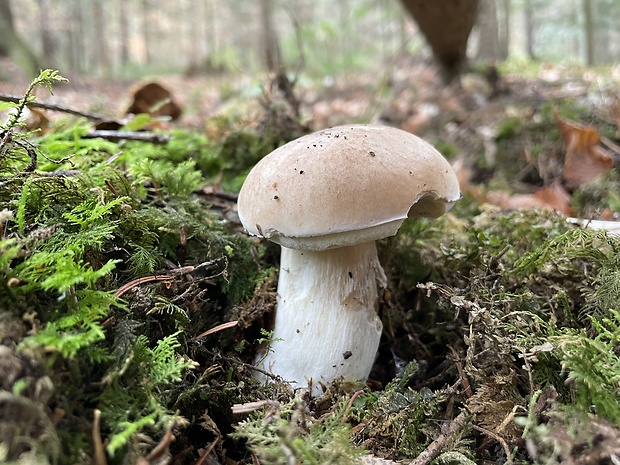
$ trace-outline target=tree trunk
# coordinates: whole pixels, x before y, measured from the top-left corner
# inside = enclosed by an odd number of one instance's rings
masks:
[[[36,76],[39,70],[44,67],[42,61],[19,36],[14,28],[12,12],[10,5],[10,0],[0,0],[0,57],[13,57],[17,63],[26,73],[30,77]]]
[[[467,41],[477,16],[478,0],[400,0],[404,5],[419,27],[433,51],[433,55],[450,75],[456,74],[466,62]]]
[[[526,51],[530,59],[535,60],[536,58],[534,47],[534,27],[533,8],[532,4],[533,0],[525,0],[524,10],[525,16],[525,30],[526,42]]]
[[[585,45],[585,58],[587,66],[594,66],[594,24],[592,4],[592,0],[583,0],[582,7],[583,5],[584,23]]]
[[[72,0],[70,8],[71,21],[70,34],[70,66],[72,70],[81,72],[85,70],[85,38],[84,19],[83,4],[82,0]]]
[[[106,24],[104,15],[105,11],[102,0],[93,0],[92,7],[94,31],[97,45],[94,47],[93,51],[95,55],[95,61],[98,65],[98,69],[104,74],[108,74],[111,69],[110,57],[108,47],[108,42],[105,38],[107,37],[106,28]]]
[[[150,10],[150,0],[142,0],[141,2],[142,12],[141,10],[142,22],[142,31],[144,46],[144,60],[147,65],[152,62],[151,41],[152,43],[152,28],[150,16],[149,12]]]
[[[608,64],[614,62],[614,40],[612,35],[615,30],[615,24],[616,20],[619,16],[619,12],[618,8],[620,5],[616,2],[612,3],[604,2],[597,2],[597,7],[594,14],[596,31],[595,29],[594,39],[595,43],[594,50],[594,61],[598,64]]]
[[[38,15],[42,49],[43,55],[49,63],[52,63],[52,67],[55,61],[54,57],[55,53],[55,46],[50,27],[49,0],[38,0],[39,15]]]
[[[478,14],[477,27],[479,31],[478,42],[477,59],[484,61],[494,61],[500,58],[499,49],[499,33],[497,9],[496,10],[495,0],[480,0],[480,5]]]
[[[273,26],[273,0],[261,0],[260,7],[262,38],[263,43],[262,47],[265,68],[271,72],[276,72],[281,69],[282,65],[281,51],[280,50],[277,34]]]
[[[501,16],[499,40],[499,57],[502,61],[508,58],[510,51],[511,29],[512,7],[512,0],[501,0]]]
[[[120,61],[122,65],[127,65],[129,62],[129,33],[128,18],[129,14],[127,0],[117,0],[117,6],[119,26],[120,54]]]
[[[6,57],[10,56],[11,50],[12,37],[15,35],[12,11],[10,7],[10,0],[0,0],[0,57]]]
[[[195,67],[199,66],[203,59],[201,29],[199,10],[199,6],[194,2],[188,2],[185,16],[187,20],[189,28],[189,64]]]

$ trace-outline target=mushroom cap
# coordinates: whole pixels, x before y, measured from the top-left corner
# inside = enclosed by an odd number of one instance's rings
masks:
[[[250,234],[265,237],[285,247],[304,250],[322,250],[371,241],[396,234],[403,221],[408,217],[438,217],[445,213],[460,196],[458,180],[452,168],[442,155],[429,144],[412,134],[396,128],[374,125],[349,125],[330,128],[303,136],[280,147],[261,159],[248,174],[238,196],[238,212],[241,222]]]

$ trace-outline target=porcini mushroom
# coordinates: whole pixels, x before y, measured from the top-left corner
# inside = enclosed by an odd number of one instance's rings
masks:
[[[238,212],[241,222],[250,234],[266,238],[282,246],[273,342],[267,353],[260,354],[257,360],[259,367],[279,376],[294,387],[312,386],[313,396],[322,394],[321,385],[327,385],[339,378],[349,381],[365,380],[370,373],[380,340],[382,324],[377,314],[378,300],[377,285],[386,286],[386,278],[377,256],[375,240],[394,235],[407,217],[438,217],[447,211],[460,196],[458,181],[449,163],[430,145],[412,134],[395,128],[373,125],[352,125],[331,128],[307,135],[286,144],[263,158],[248,174],[238,196]]]

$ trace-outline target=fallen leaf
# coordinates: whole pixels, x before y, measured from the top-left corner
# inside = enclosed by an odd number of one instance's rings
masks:
[[[51,126],[50,121],[45,112],[34,108],[28,108],[25,112],[27,116],[25,129],[28,131],[38,131],[39,136],[45,135],[51,131]]]
[[[490,203],[499,207],[504,210],[522,210],[539,209],[557,211],[569,217],[572,213],[572,208],[570,204],[571,196],[560,183],[556,182],[538,190],[532,194],[512,194],[502,191],[492,191],[487,193],[485,197],[486,202]]]
[[[607,172],[612,168],[613,161],[609,152],[600,146],[600,135],[596,128],[579,124],[561,119],[558,114],[554,113],[555,118],[562,135],[566,150],[563,172],[563,178],[568,189],[574,189],[585,183],[593,180]]]
[[[125,113],[137,115],[142,113],[151,115],[152,117],[167,116],[174,121],[180,117],[182,110],[175,102],[170,91],[156,82],[150,82],[133,89],[132,93],[133,101]]]

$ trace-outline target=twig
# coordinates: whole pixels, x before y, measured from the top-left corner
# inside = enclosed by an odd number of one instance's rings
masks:
[[[513,464],[512,454],[508,445],[502,437],[491,431],[473,424],[472,423],[472,428],[490,437],[500,443],[504,450],[506,455],[506,460],[508,464]]]
[[[496,255],[492,256],[490,260],[489,261],[487,268],[488,270],[492,270],[498,265],[499,261],[508,251],[511,247],[511,246],[512,245],[508,244]]]
[[[233,414],[249,413],[260,409],[266,406],[275,407],[280,407],[280,402],[273,400],[263,400],[241,404],[234,404],[231,409]]]
[[[611,221],[599,220],[576,218],[570,217],[565,220],[569,223],[579,226],[584,229],[599,230],[605,230],[608,234],[612,235],[616,235],[620,234],[620,222],[616,221]]]
[[[213,196],[228,201],[233,202],[237,202],[238,198],[238,195],[214,189],[214,186],[207,186],[197,192],[197,194],[208,196]]]
[[[99,114],[79,111],[59,104],[54,104],[39,102],[29,102],[25,105],[28,107],[40,108],[60,112],[71,114],[96,121],[108,119],[106,116]],[[18,104],[23,97],[0,93],[0,101],[4,101]]]
[[[103,441],[102,443],[100,432],[100,419],[101,411],[95,408],[94,412],[92,430],[92,436],[94,452],[93,463],[96,465],[107,465],[107,463],[105,455]]]
[[[13,131],[9,129],[0,133],[2,136],[2,140],[0,143],[0,161],[5,158],[10,146],[15,145],[25,150],[30,158],[30,163],[24,170],[24,172],[34,172],[37,166],[37,152],[48,161],[56,164],[60,164],[70,160],[71,156],[65,157],[59,160],[55,160],[51,159],[43,153],[34,145],[27,141],[13,137]]]
[[[238,324],[238,321],[234,320],[236,321],[231,321],[224,323],[223,323],[208,330],[202,333],[194,338],[197,339],[202,338],[214,333],[220,331],[224,329],[232,328]]]
[[[355,400],[358,396],[364,392],[363,390],[357,390],[352,396],[348,403],[342,418],[341,420],[341,424],[343,424],[346,422],[346,418]]]
[[[526,353],[522,349],[521,354],[528,376],[529,383],[530,387],[530,392],[535,392],[535,387],[533,377],[533,373]]]
[[[274,375],[274,374],[266,370],[259,368],[254,365],[242,362],[239,364],[245,368],[255,371],[256,371],[270,378],[275,380],[280,379],[278,375]]]
[[[120,287],[115,293],[115,297],[120,297],[133,288],[139,285],[150,282],[159,281],[171,281],[180,276],[191,273],[197,270],[214,264],[220,261],[221,258],[208,261],[195,266],[186,266],[175,270],[171,273],[167,275],[155,275],[138,278]]]
[[[286,458],[286,465],[296,465],[300,463],[296,456],[294,454],[292,450],[285,444],[281,444],[280,449],[284,454]]]
[[[459,378],[465,394],[467,398],[473,397],[473,391],[469,383],[468,378],[464,370],[462,363],[458,354],[454,348],[450,345],[450,350],[452,354],[455,365],[459,374]]]
[[[115,293],[115,297],[120,297],[133,288],[139,285],[150,282],[159,281],[171,281],[175,278],[173,276],[165,275],[160,276],[154,275],[156,276],[149,276],[136,279],[124,285],[118,289]]]
[[[465,411],[463,411],[455,418],[439,436],[439,437],[432,442],[418,457],[409,463],[409,465],[428,465],[438,456],[448,440],[458,432],[464,426],[465,420]]]
[[[173,421],[168,427],[164,435],[161,440],[146,457],[146,460],[151,464],[163,456],[163,455],[169,448],[171,444],[175,441],[175,437],[172,431],[174,425]]]
[[[112,141],[127,140],[132,140],[145,142],[149,142],[155,144],[163,144],[172,140],[172,136],[165,134],[149,132],[121,131],[106,130],[93,130],[84,135],[83,138],[89,139],[90,138],[101,138]]]
[[[216,437],[215,439],[201,455],[197,462],[193,465],[202,465],[205,461],[210,453],[211,453],[218,442],[219,438]]]
[[[601,143],[607,147],[615,152],[616,152],[616,158],[619,153],[620,155],[620,145],[617,144],[612,141],[608,138],[604,136],[601,136]]]

